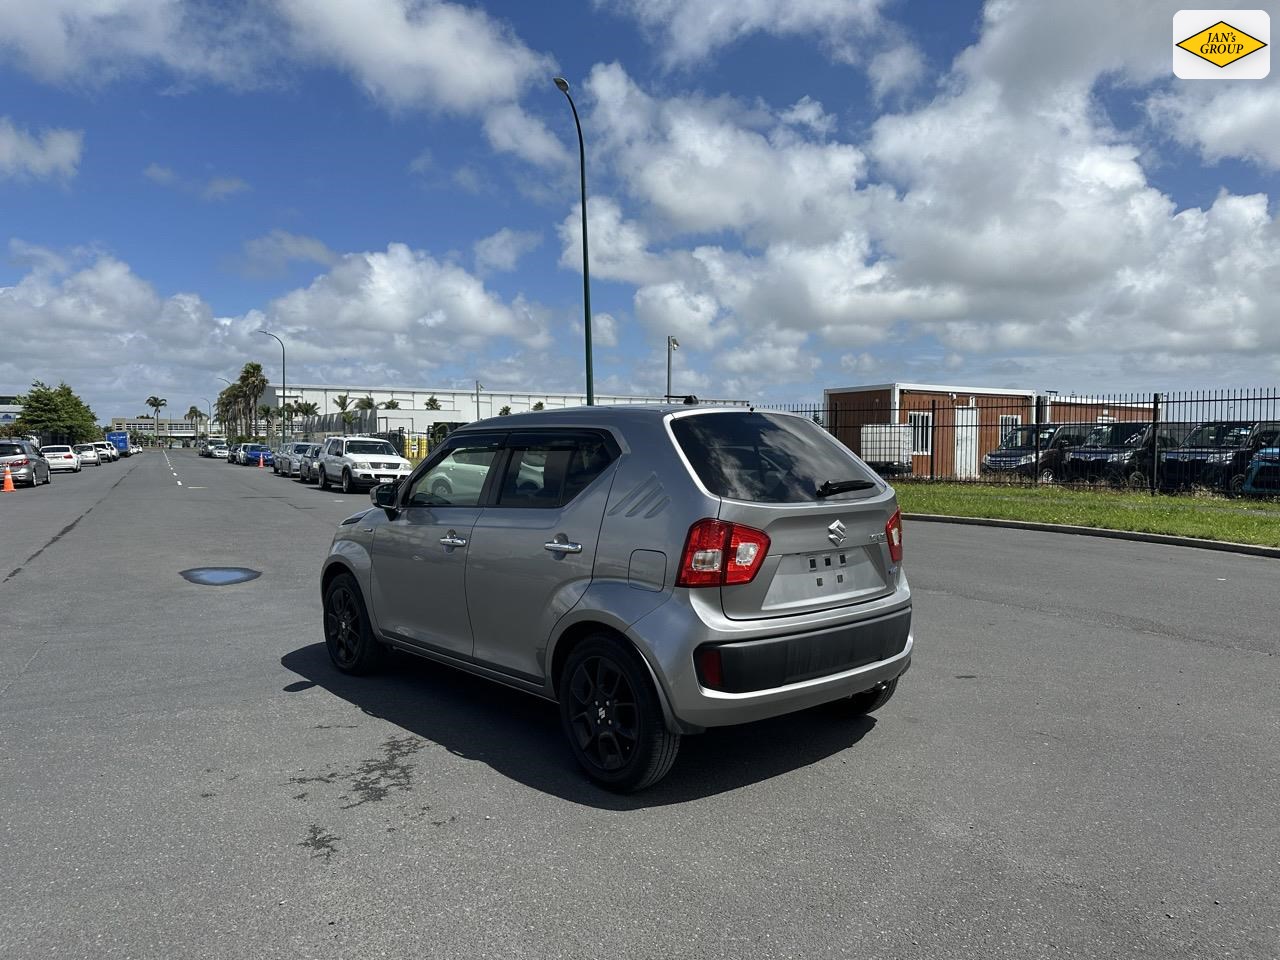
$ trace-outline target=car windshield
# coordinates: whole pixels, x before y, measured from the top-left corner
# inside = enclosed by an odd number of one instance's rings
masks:
[[[1236,448],[1244,445],[1253,425],[1249,422],[1229,421],[1200,424],[1189,436],[1183,446],[1197,447]]]
[[[999,448],[1008,450],[1023,449],[1033,449],[1036,445],[1035,437],[1037,429],[1039,430],[1041,448],[1047,447],[1051,441],[1058,427],[1050,424],[1039,427],[1029,426],[1012,428],[1007,432],[999,444]]]
[[[22,455],[26,452],[20,445],[11,443],[0,443],[0,456],[17,456]]]
[[[837,486],[846,481],[862,481],[870,484],[829,494],[824,499],[854,498],[879,485],[874,476],[822,428],[803,418],[756,412],[731,412],[675,417],[670,427],[682,452],[707,490],[714,495],[736,500],[767,503],[800,503],[820,501],[819,490],[829,483]]]
[[[1138,446],[1149,424],[1142,422],[1120,422],[1116,423],[1101,424],[1091,430],[1084,441],[1084,446],[1115,446],[1127,447]]]
[[[346,444],[345,450],[347,455],[369,455],[398,456],[391,444],[385,441],[351,441]]]

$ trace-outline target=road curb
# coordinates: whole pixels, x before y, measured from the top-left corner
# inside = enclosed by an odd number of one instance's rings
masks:
[[[1280,547],[1273,547],[1168,535],[1082,526],[1002,519],[967,517],[910,513],[902,513],[903,520],[997,527],[1055,533],[1090,536],[1102,538],[1177,546],[1266,557],[1280,559]]]

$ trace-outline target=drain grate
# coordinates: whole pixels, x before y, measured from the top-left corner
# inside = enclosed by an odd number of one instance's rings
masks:
[[[260,571],[242,567],[202,567],[180,571],[180,576],[190,582],[201,585],[219,586],[236,584],[254,580],[261,575]]]

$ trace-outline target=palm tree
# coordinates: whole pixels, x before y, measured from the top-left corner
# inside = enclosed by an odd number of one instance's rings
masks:
[[[167,405],[167,399],[159,397],[155,395],[150,395],[144,403],[155,411],[156,430],[155,434],[157,447],[159,447],[159,413],[161,408]]]
[[[256,362],[248,362],[243,367],[238,380],[244,391],[244,400],[248,418],[252,420],[254,413],[258,408],[261,397],[269,383],[263,371],[262,365]]]
[[[400,409],[399,401],[393,398],[380,403],[379,406],[385,409]]]
[[[344,393],[337,396],[333,402],[342,414],[343,430],[344,437],[346,434],[346,429],[354,418],[353,414],[351,420],[348,419],[348,410],[351,402],[349,395]]]
[[[423,405],[423,409],[428,410],[440,410],[441,406],[438,400],[434,395],[430,395]]]
[[[311,419],[319,415],[319,405],[315,402],[309,402],[297,401],[294,406],[297,415],[307,418],[308,424],[307,429],[310,433]]]
[[[531,410],[534,411],[541,411],[545,409],[544,404],[541,400],[532,405]]]
[[[266,422],[266,434],[264,438],[269,444],[272,426],[277,416],[276,408],[266,404],[262,404],[257,407],[256,413],[259,419]]]
[[[356,400],[355,409],[360,412],[366,414],[377,409],[377,404],[370,394]],[[367,432],[368,422],[368,417],[362,417],[362,428]],[[373,425],[376,432],[376,419]]]
[[[505,405],[500,408],[498,415],[501,416],[506,416],[511,414],[511,408],[509,405]]]
[[[204,415],[197,406],[193,404],[184,415],[183,420],[193,425],[193,432],[198,433],[198,424]]]

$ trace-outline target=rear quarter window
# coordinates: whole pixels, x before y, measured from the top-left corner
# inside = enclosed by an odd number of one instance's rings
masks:
[[[826,501],[858,499],[875,493],[882,485],[876,476],[822,428],[803,418],[770,413],[738,412],[708,413],[673,418],[670,425],[675,441],[705,488],[714,495],[735,500],[763,503],[798,503],[818,501],[817,490],[825,483],[851,480],[872,482],[867,490],[850,491],[829,496]]]

